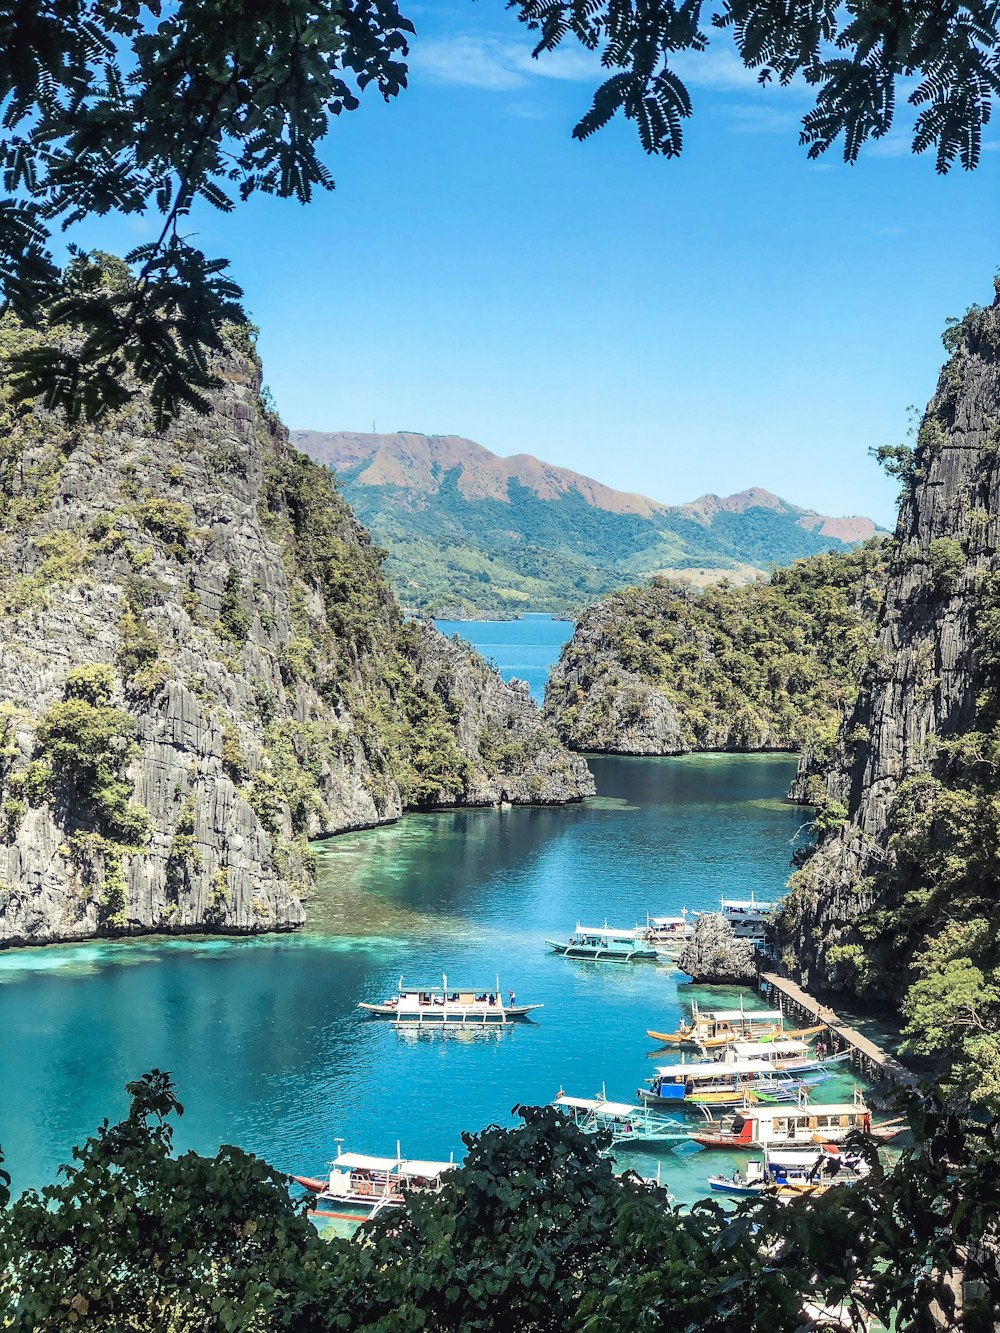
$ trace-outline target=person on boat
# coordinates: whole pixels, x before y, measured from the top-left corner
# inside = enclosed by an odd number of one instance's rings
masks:
[[[490,993],[489,998],[489,1006],[495,1006],[497,997],[495,993]]]
[[[508,993],[508,1007],[514,1007],[516,1000],[516,996],[514,990],[509,988]]]

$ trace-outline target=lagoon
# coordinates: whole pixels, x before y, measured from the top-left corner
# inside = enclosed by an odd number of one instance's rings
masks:
[[[574,626],[570,621],[554,619],[549,614],[526,614],[521,619],[509,621],[434,621],[436,627],[448,637],[457,635],[473,645],[484,659],[494,663],[505,679],[517,678],[526,681],[536,702],[541,704],[548,676],[564,645],[571,636]]]
[[[177,1145],[210,1152],[223,1142],[240,1144],[285,1171],[316,1174],[342,1140],[353,1150],[423,1156],[462,1155],[462,1131],[510,1121],[514,1104],[548,1102],[558,1091],[630,1099],[654,1066],[645,1029],[675,1027],[692,989],[676,971],[656,965],[614,966],[571,962],[547,953],[543,941],[573,928],[578,919],[629,925],[651,913],[715,906],[722,892],[772,897],[781,891],[802,812],[781,801],[795,765],[791,758],[773,755],[593,760],[599,796],[571,807],[465,811],[409,816],[393,827],[340,837],[319,846],[320,873],[306,931],[296,936],[88,943],[0,954],[0,1024],[4,1078],[0,1082],[0,1139],[16,1189],[44,1184],[103,1116],[118,1117],[126,1107],[123,1083],[154,1066],[173,1072],[186,1113],[177,1131]],[[400,975],[430,984],[444,971],[455,985],[514,987],[520,1001],[544,1003],[536,1022],[501,1031],[399,1034],[389,1025],[361,1018],[355,1003],[391,994]],[[663,1176],[682,1200],[702,1193],[709,1159],[664,1154]],[[737,1159],[711,1154],[711,1166],[732,1170]],[[645,1155],[634,1164],[655,1172],[657,1162]]]

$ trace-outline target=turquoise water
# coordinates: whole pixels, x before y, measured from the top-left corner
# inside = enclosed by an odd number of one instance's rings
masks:
[[[516,677],[527,682],[536,701],[541,703],[547,678],[563,646],[573,632],[573,623],[543,614],[530,614],[520,620],[500,622],[486,621],[434,621],[439,630],[449,637],[456,634],[472,644],[483,657],[494,662],[505,678]]]
[[[801,812],[780,802],[794,767],[785,757],[707,756],[657,760],[595,759],[599,797],[569,808],[458,812],[408,817],[395,827],[344,836],[320,846],[320,882],[302,935],[254,939],[83,944],[0,954],[0,1026],[4,1077],[0,1081],[0,1137],[16,1189],[44,1183],[103,1116],[117,1117],[125,1109],[124,1082],[153,1066],[172,1071],[187,1112],[178,1128],[178,1144],[210,1152],[222,1142],[239,1143],[287,1171],[318,1173],[341,1137],[353,1150],[426,1156],[461,1155],[461,1131],[509,1121],[514,1103],[548,1102],[558,1091],[630,1099],[653,1068],[646,1028],[674,1028],[691,988],[668,967],[577,964],[546,952],[544,939],[570,931],[579,919],[628,925],[651,914],[715,905],[723,892],[772,896],[781,890]],[[523,1002],[542,1002],[537,1022],[501,1031],[402,1034],[358,1014],[357,1001],[385,999],[400,976],[429,983],[446,971],[450,984],[489,987],[497,971]],[[683,1157],[663,1156],[663,1176],[680,1199],[702,1194],[708,1167],[733,1170],[737,1159],[714,1153]],[[632,1162],[653,1173],[657,1160],[646,1155]],[[713,996],[728,1005],[732,991]]]

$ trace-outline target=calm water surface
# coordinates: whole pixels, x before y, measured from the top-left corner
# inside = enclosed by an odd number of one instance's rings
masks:
[[[543,614],[532,614],[515,621],[435,621],[436,627],[447,636],[457,635],[471,643],[485,659],[493,661],[506,679],[516,677],[527,682],[536,701],[541,703],[547,678],[563,646],[573,633],[573,623]]]
[[[122,1084],[153,1066],[172,1071],[187,1112],[178,1128],[177,1143],[207,1152],[228,1141],[258,1152],[282,1170],[318,1172],[341,1136],[353,1150],[374,1152],[436,1157],[462,1153],[461,1130],[508,1122],[513,1104],[547,1102],[559,1091],[630,1099],[653,1068],[646,1028],[674,1028],[692,988],[667,967],[580,964],[546,953],[544,940],[572,929],[578,920],[630,925],[646,914],[714,906],[722,892],[771,896],[781,891],[802,812],[781,803],[794,763],[780,756],[594,760],[599,797],[568,808],[461,812],[409,817],[394,827],[341,837],[320,846],[320,876],[306,933],[262,939],[81,944],[0,954],[0,1028],[4,1076],[0,1081],[0,1140],[17,1188],[43,1184],[105,1114],[116,1118],[127,1106]],[[429,984],[446,971],[451,985],[492,986],[495,973],[525,1001],[544,1003],[537,1022],[502,1031],[404,1034],[358,1015],[356,1001],[384,999],[402,975]],[[664,1175],[680,1199],[701,1194],[708,1166],[734,1169],[728,1154],[664,1154]],[[655,1172],[656,1160],[644,1156],[634,1164]]]

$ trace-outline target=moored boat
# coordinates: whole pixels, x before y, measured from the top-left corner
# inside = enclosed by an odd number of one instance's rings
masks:
[[[734,1041],[762,1040],[785,1036],[782,1013],[778,1010],[756,1010],[740,1008],[731,1010],[701,1010],[695,1001],[692,1007],[691,1021],[672,1032],[647,1031],[648,1037],[670,1046],[699,1046],[706,1049],[719,1049]]]
[[[457,988],[449,986],[447,976],[443,976],[441,987],[406,987],[401,976],[396,995],[378,1004],[362,1002],[357,1006],[370,1017],[388,1020],[398,1024],[502,1024],[526,1018],[531,1012],[541,1008],[541,1004],[517,1005],[515,994],[511,989],[505,1004],[498,976],[493,989]]]
[[[730,1064],[747,1061],[765,1063],[780,1071],[792,1074],[823,1070],[833,1073],[837,1071],[828,1067],[841,1065],[850,1060],[851,1052],[847,1049],[836,1054],[820,1055],[802,1039],[786,1039],[765,1042],[735,1042],[723,1048],[717,1059],[723,1063]]]
[[[723,897],[721,901],[721,909],[719,913],[695,913],[696,917],[718,915],[731,927],[735,939],[764,943],[766,932],[776,906],[773,902],[756,900],[752,890],[750,899],[731,899]]]
[[[370,1217],[387,1207],[401,1207],[410,1193],[439,1193],[446,1173],[455,1168],[453,1163],[339,1152],[326,1179],[294,1176],[295,1181],[316,1195],[311,1214],[321,1217],[355,1221]]]
[[[667,1143],[686,1139],[687,1135],[682,1122],[659,1114],[644,1106],[610,1101],[605,1098],[584,1098],[569,1096],[560,1090],[552,1104],[566,1114],[567,1118],[585,1132],[590,1133],[604,1130],[611,1133],[613,1147],[622,1148],[652,1143]]]
[[[624,963],[657,960],[657,951],[644,940],[642,927],[626,928],[609,927],[606,922],[603,927],[586,927],[579,924],[566,942],[549,940],[545,941],[553,951],[566,957],[579,960]]]
[[[742,1104],[746,1100],[795,1101],[804,1083],[780,1072],[766,1061],[754,1060],[731,1062],[713,1060],[701,1063],[667,1065],[658,1067],[648,1089],[641,1088],[636,1092],[641,1102],[652,1107],[714,1106],[733,1106]]]
[[[902,1120],[873,1125],[870,1110],[857,1095],[852,1103],[812,1104],[806,1101],[794,1106],[773,1106],[747,1105],[738,1110],[725,1125],[700,1128],[690,1133],[691,1140],[705,1147],[733,1149],[768,1148],[793,1148],[840,1142],[853,1132],[863,1132],[877,1139],[888,1140],[901,1133],[905,1126]]]
[[[806,1194],[820,1194],[832,1187],[855,1183],[870,1173],[870,1166],[861,1155],[842,1153],[834,1143],[812,1151],[779,1149],[766,1149],[763,1159],[750,1159],[743,1172],[738,1171],[731,1177],[712,1175],[708,1176],[708,1183],[713,1192],[744,1197],[752,1197],[766,1193],[779,1198],[791,1198]]]
[[[679,916],[647,916],[646,926],[642,931],[642,938],[656,949],[658,956],[669,961],[675,961],[695,934],[695,926],[688,920],[686,911]]]

